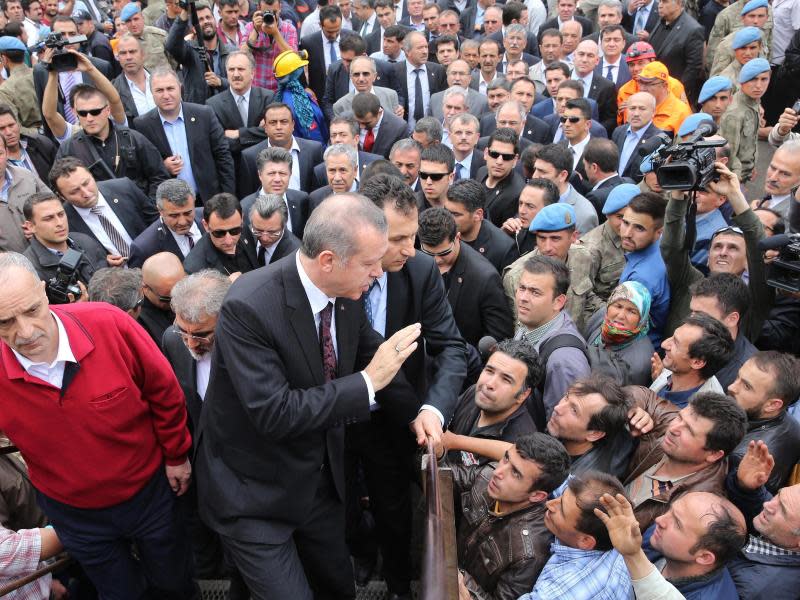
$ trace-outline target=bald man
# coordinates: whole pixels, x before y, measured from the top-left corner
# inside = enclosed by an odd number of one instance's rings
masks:
[[[580,23],[576,21],[568,21],[561,24],[560,29],[562,36],[562,60],[571,65],[573,64],[573,55],[583,35],[583,29]]]
[[[630,177],[638,183],[642,178],[640,166],[643,157],[639,155],[638,148],[648,140],[662,131],[654,125],[653,120],[656,108],[655,98],[651,94],[644,92],[638,92],[629,97],[627,103],[627,123],[616,128],[613,132],[611,138],[620,150],[619,173],[621,177]]]
[[[175,316],[170,306],[172,288],[175,284],[186,276],[182,263],[175,254],[168,252],[160,252],[148,258],[142,265],[142,288],[144,296],[141,313],[138,321],[148,333],[160,348],[165,331],[174,324]]]
[[[599,111],[599,120],[610,136],[616,126],[617,108],[617,98],[616,87],[612,81],[602,76],[596,69],[600,60],[600,49],[595,41],[585,40],[579,43],[574,53],[573,60],[574,68],[572,78],[582,83],[584,88],[584,97],[593,99],[597,102]]]

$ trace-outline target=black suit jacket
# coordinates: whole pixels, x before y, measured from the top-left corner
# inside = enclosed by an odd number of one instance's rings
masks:
[[[617,96],[615,84],[604,77],[599,75],[595,71],[593,75],[589,93],[589,97],[597,101],[599,112],[599,121],[606,130],[609,136],[616,126],[617,112]]]
[[[695,105],[700,89],[705,79],[704,60],[704,45],[705,37],[703,27],[684,10],[676,20],[668,28],[662,20],[658,23],[651,33],[649,40],[653,46],[658,58],[668,69],[671,76],[679,80],[684,84],[687,97],[691,105]]]
[[[211,108],[207,106],[183,102],[184,123],[189,151],[189,157],[183,157],[184,161],[191,160],[192,170],[198,188],[197,195],[201,201],[221,192],[236,194],[236,176],[232,156],[221,125]],[[151,141],[164,159],[174,154],[166,136],[158,109],[154,109],[135,119],[135,128]]]
[[[192,274],[204,269],[214,269],[226,275],[232,274],[224,265],[221,254],[211,242],[209,234],[205,233],[184,260],[184,268],[187,273]],[[249,264],[250,269],[242,269],[243,273],[258,267],[255,245],[250,236],[242,234],[236,248],[237,256],[240,252]]]
[[[289,231],[285,231],[283,236],[277,245],[268,264],[274,263],[286,256],[293,255],[301,246],[301,241],[293,234]]]
[[[162,345],[165,332],[173,326],[175,319],[175,314],[170,310],[165,310],[160,308],[153,304],[145,297],[143,301],[140,313],[137,320],[158,347],[163,350]]]
[[[524,60],[531,66],[540,61],[539,43],[536,35],[530,31],[526,31],[526,36],[527,34],[526,45],[522,58]],[[502,29],[490,35],[489,38],[499,42],[501,49],[501,60],[505,51],[503,40],[503,32]],[[498,63],[498,68],[500,68],[500,63]]]
[[[622,171],[621,176],[631,178],[637,183],[641,181],[643,177],[639,168],[643,157],[638,154],[638,147],[631,155],[627,163]],[[621,125],[614,130],[612,134],[612,141],[616,144],[621,154],[622,152],[627,134],[628,125]],[[651,123],[645,131],[640,141],[639,146],[643,144],[650,138],[664,132]]]
[[[518,209],[518,202],[520,194],[525,185],[525,181],[516,169],[493,189],[486,188],[485,183],[488,176],[487,166],[483,166],[477,174],[476,180],[484,185],[485,199],[485,210],[486,216],[496,227],[500,227],[509,218],[516,216]]]
[[[617,75],[617,81],[614,83],[616,91],[631,79],[631,74],[624,56],[624,54],[620,61],[619,67],[619,71]],[[605,78],[605,75],[603,67],[603,61],[601,58],[600,62],[594,71],[596,77],[600,77]],[[616,96],[615,98],[615,104],[616,102]]]
[[[476,347],[482,336],[493,336],[497,341],[511,337],[514,332],[514,320],[502,286],[502,280],[499,273],[490,262],[469,246],[462,242],[458,258],[449,273],[449,287],[447,295],[458,328],[467,343]]]
[[[49,72],[44,64],[40,62],[35,65],[33,69],[33,75],[35,91],[41,107],[44,91],[48,80]],[[107,61],[93,57],[88,58],[100,72],[109,80],[113,79],[113,69]],[[59,85],[58,93],[57,106],[58,111],[63,117],[64,113],[64,103],[69,101],[64,96]],[[87,74],[76,71],[83,83],[95,85],[95,82]],[[53,139],[53,137],[45,119],[43,123],[44,134]]]
[[[491,263],[498,272],[502,273],[503,268],[507,265],[506,258],[514,244],[512,238],[487,219],[482,219],[479,232],[475,240],[466,243],[462,238],[462,242],[468,245]]]
[[[57,152],[57,146],[48,137],[39,134],[31,135],[23,135],[19,137],[28,144],[26,150],[36,171],[37,176],[44,182],[49,182],[49,172],[55,160]]]
[[[132,241],[159,217],[158,212],[154,202],[148,198],[135,183],[126,178],[122,178],[97,182],[98,189],[105,199],[111,209],[119,219]],[[90,229],[72,205],[65,203],[65,207],[70,231],[82,233],[99,242]]]
[[[269,140],[265,140],[242,151],[241,158],[241,167],[238,178],[239,190],[240,197],[251,194],[259,190],[261,185],[258,178],[257,165],[257,159],[259,152],[269,146]],[[318,142],[301,138],[294,138],[297,142],[300,149],[299,156],[299,168],[300,188],[305,191],[313,189],[313,174],[314,166],[323,163],[323,146]]]
[[[309,214],[311,214],[324,200],[334,193],[330,185],[325,185],[309,194]]]
[[[325,57],[329,50],[329,43],[320,30],[300,39],[299,50],[308,50],[308,80],[309,86],[313,91],[320,103],[324,95],[326,84],[326,75],[328,72],[325,66]]]
[[[288,189],[286,192],[286,198],[290,220],[292,224],[292,232],[297,238],[302,239],[304,228],[310,212],[308,205],[308,195],[304,192]],[[241,200],[241,205],[244,224],[248,229],[250,224],[249,217],[250,209],[260,193],[260,189]]]
[[[556,113],[552,113],[543,119],[550,127],[549,138],[552,142],[560,124],[559,115]],[[591,137],[597,137],[605,139],[608,139],[608,133],[603,125],[593,119],[591,124],[590,131]]]
[[[119,73],[111,82],[114,87],[120,95],[121,101],[130,127],[133,128],[134,119],[139,116],[138,111],[124,73]]]
[[[230,90],[214,95],[207,100],[206,104],[212,108],[224,130],[238,130],[239,134],[238,139],[226,138],[233,155],[239,154],[242,150],[258,143],[266,138],[266,133],[259,125],[264,118],[266,106],[274,101],[274,93],[270,90],[253,86],[251,88],[248,106],[247,122],[243,124],[235,99]]]
[[[315,190],[328,184],[327,174],[324,163],[314,166],[312,190]],[[383,159],[383,157],[373,153],[358,151],[359,170],[359,180],[366,166],[379,159]]]
[[[196,464],[201,517],[216,531],[242,540],[264,543],[284,543],[312,511],[322,477],[331,477],[341,502],[345,496],[344,469],[344,425],[370,419],[368,389],[361,371],[369,362],[383,339],[369,325],[361,301],[336,299],[337,379],[326,384],[317,327],[297,269],[295,256],[288,256],[270,266],[241,276],[227,295],[218,320],[211,379],[202,411]],[[382,404],[382,412],[404,426],[415,417],[418,401],[401,374],[384,391],[391,400]]]
[[[368,34],[365,38],[367,49],[367,54],[370,55],[376,52],[382,51],[382,47],[381,28],[376,18],[376,26],[371,33]]]
[[[341,60],[331,64],[324,82],[324,94],[319,97],[320,106],[329,122],[334,117],[333,106],[337,100],[348,94],[350,90],[350,75]],[[405,91],[397,85],[393,65],[384,61],[375,59],[376,75],[374,86],[393,89],[397,92],[400,104],[402,105]]]
[[[199,425],[203,402],[197,388],[197,363],[188,351],[179,334],[169,328],[164,334],[162,341],[162,350],[170,364],[184,393],[189,418],[188,423],[193,439],[195,438]]]
[[[402,103],[406,120],[410,119],[409,110],[409,93],[413,94],[413,90],[409,92],[408,85],[406,61],[402,61],[393,65],[394,75],[397,87],[399,102]],[[431,62],[426,62],[426,72],[428,80],[429,90],[429,95],[431,96],[438,92],[443,91],[448,87],[445,70],[441,65]]]
[[[407,325],[420,322],[425,343],[420,343],[417,349],[404,363],[402,369],[408,379],[414,386],[421,404],[432,405],[441,412],[447,425],[455,409],[467,368],[465,342],[459,333],[448,302],[443,282],[437,266],[431,257],[418,252],[415,256],[409,259],[400,271],[388,273],[388,281],[385,334],[387,338]]]
[[[593,25],[590,20],[582,16],[575,14],[572,19],[577,21],[581,24],[582,30],[582,38],[590,35],[593,31]],[[558,17],[555,17],[541,24],[537,37],[540,44],[542,35],[547,29],[554,29],[559,30]]]
[[[657,8],[657,3],[654,3],[651,8],[649,15],[644,28],[648,33],[652,33],[656,26],[660,21],[660,17]],[[632,32],[635,24],[636,14],[630,15],[627,10],[623,10],[623,19],[622,24],[626,31],[627,32]]]
[[[467,38],[478,38],[482,36],[483,32],[483,26],[479,30],[475,30],[475,25],[477,10],[476,4],[474,4],[464,9],[464,10],[459,17],[461,27],[460,28],[461,33]]]
[[[388,159],[392,147],[396,141],[408,137],[408,126],[407,122],[393,114],[384,111],[381,123],[371,153],[376,154]]]
[[[174,237],[163,221],[159,218],[148,226],[145,230],[134,239],[130,247],[130,254],[127,266],[133,268],[141,267],[144,261],[151,256],[160,252],[171,252],[183,262],[184,256]],[[203,208],[196,208],[194,221],[198,228],[203,231],[202,223],[203,215]]]
[[[546,144],[552,139],[549,135],[549,126],[541,119],[530,114],[526,114],[526,122],[522,133],[522,137],[532,142]],[[490,135],[497,128],[495,115],[491,113],[480,118],[480,136],[485,137]]]
[[[585,196],[593,205],[597,213],[601,223],[606,220],[606,215],[601,211],[611,191],[618,185],[633,182],[629,179],[624,179],[616,175],[601,184],[597,189],[588,191]],[[587,186],[590,185],[587,181]]]

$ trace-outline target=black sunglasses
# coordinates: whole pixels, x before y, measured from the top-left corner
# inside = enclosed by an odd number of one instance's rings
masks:
[[[146,284],[144,284],[144,288],[145,287],[153,293],[153,294],[158,300],[159,301],[163,303],[167,303],[167,304],[171,302],[171,296],[166,296],[157,294],[154,289],[150,286]],[[144,299],[145,298],[142,298],[142,303]]]
[[[430,179],[434,181],[439,181],[443,178],[448,176],[448,173],[437,173],[419,172],[419,179],[422,180]]]
[[[233,237],[237,236],[241,234],[243,228],[241,226],[228,229],[224,229],[212,230],[209,232],[214,238],[221,239],[227,235],[231,235]]]
[[[439,252],[432,252],[427,250],[420,246],[420,250],[425,254],[432,257],[444,257],[450,255],[454,250],[454,240],[448,248]]]
[[[82,110],[76,110],[77,114],[81,117],[85,117],[89,115],[95,116],[99,116],[102,112],[108,105],[98,108]]]
[[[583,117],[575,116],[571,116],[567,117],[565,116],[561,116],[560,119],[560,123],[564,123],[568,121],[571,123],[575,124],[581,121]]]
[[[488,154],[491,158],[496,159],[501,158],[505,161],[511,161],[515,159],[517,155],[516,153],[503,153],[489,149]]]

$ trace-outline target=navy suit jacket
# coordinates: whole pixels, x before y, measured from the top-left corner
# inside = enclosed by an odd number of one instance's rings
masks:
[[[145,260],[154,254],[165,251],[173,253],[183,262],[184,257],[173,235],[160,218],[148,226],[145,230],[134,239],[130,247],[130,254],[127,266],[131,268],[140,268]],[[202,226],[203,208],[197,207],[194,220],[200,231],[205,232]]]
[[[616,91],[631,79],[631,74],[624,56],[620,59],[619,70],[615,84]],[[604,68],[602,58],[594,72],[596,77],[600,77],[605,78],[605,71],[608,70]]]
[[[544,97],[544,100],[535,103],[531,111],[532,115],[545,121],[545,117],[554,113],[555,111],[554,100],[549,97]],[[585,98],[590,104],[592,111],[592,117],[595,121],[599,121],[599,113],[597,103],[593,98]]]
[[[286,196],[288,211],[292,226],[292,232],[297,238],[302,239],[304,228],[310,212],[308,206],[308,195],[304,192],[287,189]],[[260,190],[253,193],[241,200],[241,205],[244,225],[249,229],[249,214],[252,206],[260,192]]]
[[[241,157],[241,171],[239,175],[239,192],[240,196],[252,194],[260,188],[257,170],[257,159],[259,152],[269,146],[269,140],[265,140],[243,151]],[[312,190],[313,166],[323,162],[323,146],[318,142],[295,137],[300,149],[299,156],[300,186],[302,190]]]
[[[644,157],[638,155],[638,149],[633,152],[624,168],[620,174],[623,177],[630,177],[637,183],[641,181],[643,177],[639,167]],[[628,128],[627,124],[618,127],[613,131],[611,140],[618,146],[621,155],[623,149]],[[651,122],[640,141],[639,146],[643,144],[649,139],[663,132]]]
[[[404,108],[406,121],[410,118],[409,109],[407,79],[406,60],[393,64],[394,77],[397,84],[398,97]],[[430,97],[437,92],[444,91],[448,87],[445,70],[442,66],[436,63],[426,62],[426,72],[428,80],[429,90]]]
[[[235,100],[230,90],[211,96],[206,102],[214,111],[224,130],[236,130],[240,133],[238,139],[227,139],[232,154],[239,154],[243,149],[258,143],[266,138],[266,133],[259,125],[264,118],[266,106],[273,102],[275,96],[273,92],[266,89],[253,86],[250,91],[250,96],[248,104],[247,122],[243,123]]]

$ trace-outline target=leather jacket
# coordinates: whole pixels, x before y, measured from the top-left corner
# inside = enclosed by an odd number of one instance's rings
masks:
[[[760,440],[764,441],[775,461],[775,465],[766,486],[770,493],[777,494],[778,490],[785,484],[795,464],[800,462],[800,424],[784,411],[777,417],[770,419],[749,421],[745,436],[733,452],[731,458],[731,471],[736,468],[746,452],[750,440]]]
[[[460,494],[462,509],[462,517],[458,533],[459,566],[466,571],[464,575],[465,584],[475,598],[482,600],[515,600],[531,590],[536,579],[550,556],[550,547],[553,537],[544,525],[545,503],[535,504],[511,513],[500,515],[494,512],[494,502],[487,493],[488,485],[494,471],[494,464],[475,467],[452,466],[455,492]]]

